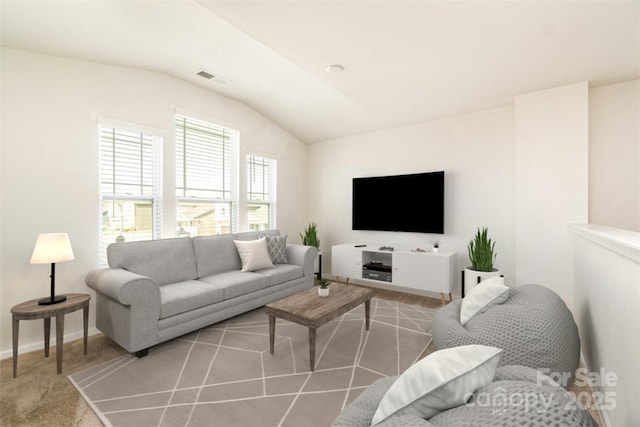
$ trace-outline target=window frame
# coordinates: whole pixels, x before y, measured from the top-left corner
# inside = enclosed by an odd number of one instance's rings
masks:
[[[247,226],[250,231],[255,231],[251,226],[249,216],[250,206],[268,206],[268,221],[266,225],[266,230],[277,228],[277,161],[276,156],[257,152],[248,152],[246,156],[246,195],[247,217]],[[263,188],[262,192],[258,192],[252,191],[252,180],[251,175],[255,168],[258,164],[251,159],[260,159],[263,164],[263,176],[265,167],[267,170],[267,180],[266,189]],[[262,194],[264,198],[258,199],[252,199],[251,194]]]
[[[162,237],[162,184],[163,170],[162,159],[163,139],[162,132],[133,124],[101,118],[98,122],[97,130],[98,134],[98,157],[99,247],[99,265],[107,265],[106,247],[113,242],[106,238],[105,230],[107,226],[104,221],[104,208],[106,202],[139,202],[151,204],[151,239],[139,239],[127,241],[148,240],[155,240]],[[139,160],[142,166],[136,171],[124,165],[120,170],[121,176],[134,171],[140,175],[140,193],[122,190],[123,187],[130,190],[136,186],[126,179],[120,183],[115,165],[118,158],[116,145],[119,141],[119,150],[126,150],[127,146],[130,152],[133,145],[140,144],[141,154]],[[144,184],[144,162],[149,162],[151,168],[149,182]],[[119,162],[125,164],[131,157],[127,158],[121,153]],[[104,153],[111,149],[110,158],[103,158]],[[104,165],[110,163],[111,171],[106,173]],[[105,185],[110,185],[114,191],[104,191]],[[133,142],[133,136],[140,138],[139,142]],[[151,188],[150,194],[144,191],[145,187]],[[151,153],[145,154],[145,144]],[[123,235],[123,223],[118,230]],[[110,133],[109,139],[104,137]],[[112,144],[106,148],[105,144]],[[119,241],[116,235],[115,242]]]
[[[238,212],[239,208],[238,191],[238,158],[240,131],[233,128],[187,112],[176,111],[174,118],[174,138],[175,178],[176,232],[178,236],[193,236],[217,234],[221,232],[236,232],[238,228]],[[184,220],[180,218],[181,206],[190,203],[204,205],[220,205],[227,206],[229,210],[228,229],[222,229],[215,224],[216,231],[203,234],[193,228],[184,229],[182,224],[191,220]],[[201,177],[189,172],[189,168],[205,170],[205,163],[212,164],[221,171],[222,187],[217,189],[190,186],[189,181],[193,179],[204,179],[207,171],[203,172]],[[192,136],[191,147],[194,152],[206,153],[206,143],[222,144],[211,149],[210,153],[221,150],[222,164],[216,164],[220,160],[215,156],[208,158],[199,158],[189,166],[189,139],[186,134],[190,128],[192,132],[199,133],[198,139]],[[198,196],[197,192],[214,192],[209,196]],[[215,192],[222,193],[222,197],[215,197]],[[215,134],[221,132],[221,136]],[[207,130],[210,135],[206,136]]]

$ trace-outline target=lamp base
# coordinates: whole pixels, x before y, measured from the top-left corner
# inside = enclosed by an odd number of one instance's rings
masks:
[[[38,304],[41,305],[48,305],[60,303],[66,301],[67,297],[62,295],[60,296],[54,296],[52,299],[51,297],[40,300],[39,300]]]

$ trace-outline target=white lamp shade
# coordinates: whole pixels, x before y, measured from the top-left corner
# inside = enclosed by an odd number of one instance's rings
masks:
[[[53,263],[74,260],[74,256],[68,235],[67,233],[48,233],[46,234],[40,234],[37,239],[33,252],[30,263],[35,264]]]

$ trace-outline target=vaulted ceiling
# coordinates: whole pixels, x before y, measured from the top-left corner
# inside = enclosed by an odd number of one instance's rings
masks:
[[[0,0],[1,38],[2,46],[166,73],[244,102],[308,143],[315,142],[509,104],[517,94],[588,80],[593,87],[640,77],[640,1],[316,1],[98,0]],[[208,81],[195,75],[201,68],[218,77]],[[340,63],[345,69],[340,73],[327,73],[327,66]]]

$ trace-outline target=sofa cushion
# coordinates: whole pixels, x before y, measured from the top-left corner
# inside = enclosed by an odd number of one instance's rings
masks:
[[[234,240],[234,244],[235,244],[242,262],[242,272],[248,272],[268,268],[272,268],[273,264],[269,255],[265,237],[261,238],[261,239],[249,241],[244,241]]]
[[[193,243],[196,261],[198,277],[202,278],[214,274],[234,270],[240,270],[242,266],[241,261],[233,241],[236,237],[235,233],[226,235],[210,236],[199,236],[193,238]]]
[[[273,286],[288,281],[297,279],[303,277],[304,273],[303,269],[301,266],[289,264],[277,264],[272,268],[257,271],[258,273],[267,277],[269,286]]]
[[[197,280],[189,280],[171,284],[167,284],[160,287],[161,300],[160,319],[165,318],[222,301],[224,296],[223,289],[217,285],[204,282]]]
[[[223,289],[224,294],[223,298],[225,300],[262,289],[267,288],[269,284],[268,278],[258,272],[243,272],[236,270],[216,274],[201,278],[198,280],[214,285]]]
[[[134,273],[149,277],[160,285],[168,284],[197,278],[196,263],[192,239],[188,238],[174,238],[135,242],[115,243],[108,246],[107,251],[108,264],[112,268],[121,268]]]

